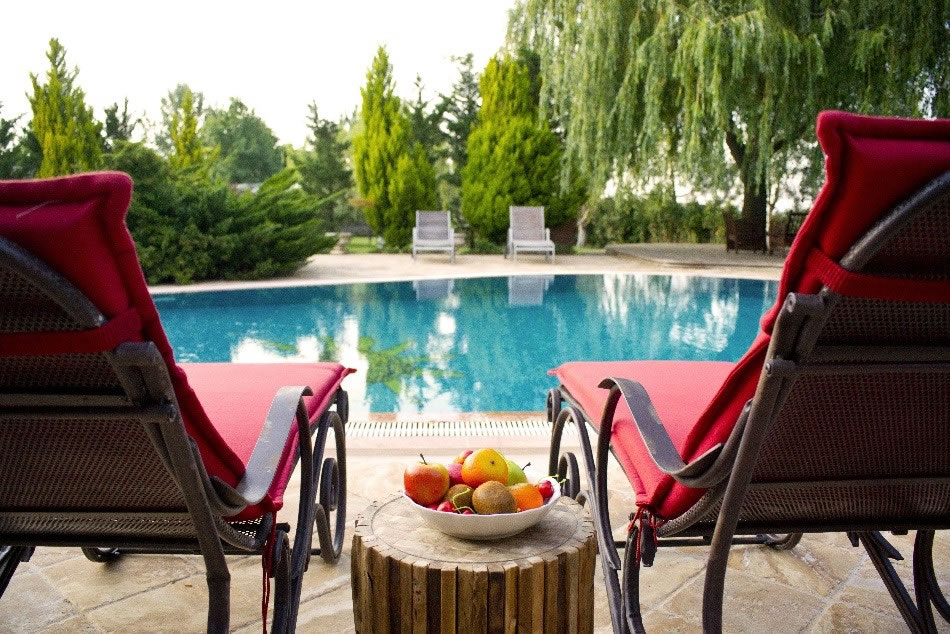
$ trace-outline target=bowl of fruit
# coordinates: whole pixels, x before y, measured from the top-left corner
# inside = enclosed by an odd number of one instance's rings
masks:
[[[560,496],[560,486],[554,477],[541,477],[527,466],[522,467],[492,448],[464,451],[447,466],[423,459],[405,469],[403,494],[427,524],[448,535],[473,540],[490,540],[513,536],[540,522],[549,512]]]

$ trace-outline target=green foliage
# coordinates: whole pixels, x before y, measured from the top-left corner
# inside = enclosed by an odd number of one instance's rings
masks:
[[[403,112],[399,98],[395,96],[391,65],[385,49],[380,47],[367,76],[367,84],[362,88],[361,131],[354,140],[354,169],[359,192],[366,202],[365,211],[368,224],[376,234],[384,237],[391,247],[403,247],[409,241],[414,220],[411,213],[407,213],[407,205],[435,200],[435,183],[431,173],[431,166],[417,174],[409,174],[414,170],[421,170],[428,159],[411,148],[411,125]]]
[[[280,150],[277,146],[278,139],[264,121],[237,98],[232,98],[229,106],[226,110],[210,109],[205,113],[204,120],[200,130],[200,136],[204,146],[219,148],[220,161],[216,167],[229,183],[260,183],[281,170],[283,166],[283,158]]]
[[[121,113],[119,111],[119,104],[116,102],[105,108],[106,119],[105,120],[105,150],[108,152],[113,151],[116,141],[129,141],[136,127],[141,123],[141,119],[132,119],[132,115],[128,112],[128,98],[125,97]]]
[[[587,240],[590,245],[603,246],[609,243],[660,242],[713,242],[723,240],[723,213],[735,211],[714,203],[704,205],[697,202],[677,203],[668,187],[656,187],[645,197],[641,198],[623,190],[614,196],[602,199],[595,203],[587,220]]]
[[[529,68],[514,60],[492,58],[480,79],[482,102],[477,124],[468,138],[468,161],[462,172],[462,213],[477,236],[496,242],[504,241],[509,222],[509,205],[540,205],[545,207],[545,218],[547,226],[555,226],[575,217],[584,196],[584,189],[579,182],[572,183],[565,194],[561,193],[561,173],[562,151],[561,142],[545,122],[537,120]]]
[[[174,152],[174,144],[171,136],[172,122],[176,115],[180,118],[186,92],[191,94],[192,108],[196,117],[200,120],[204,111],[204,97],[202,92],[193,92],[187,84],[180,83],[163,97],[160,104],[161,122],[154,135],[154,141],[161,153],[168,156]]]
[[[30,173],[24,173],[25,167],[25,150],[23,140],[17,138],[16,129],[16,124],[20,117],[16,117],[12,119],[5,119],[0,116],[0,179],[8,179],[29,177]],[[2,103],[0,103],[0,112],[2,112]]]
[[[321,222],[315,213],[319,201],[295,185],[298,177],[293,170],[283,170],[266,181],[256,194],[235,195],[224,182],[211,180],[197,169],[176,170],[160,155],[142,144],[118,141],[114,152],[108,156],[109,168],[129,173],[136,184],[127,220],[149,283],[186,283],[208,279],[249,279],[289,274],[295,270],[312,254],[329,250],[334,240],[325,236]]]
[[[909,3],[896,0],[781,2],[773,0],[624,0],[524,0],[513,14],[508,36],[511,46],[529,45],[541,55],[542,103],[566,130],[568,167],[579,169],[601,187],[610,177],[633,175],[646,181],[669,172],[673,164],[698,185],[725,191],[738,179],[744,191],[743,216],[764,224],[768,189],[790,164],[808,163],[814,176],[821,164],[820,153],[811,139],[816,112],[829,108],[909,116],[950,114],[950,4],[943,0],[923,0]]]
[[[413,101],[407,104],[407,115],[409,120],[412,144],[420,144],[426,153],[427,161],[433,162],[441,158],[443,153],[443,137],[440,126],[446,106],[445,101],[440,101],[431,107],[429,101],[423,99],[422,93],[424,87],[421,77],[417,74],[414,86],[417,95]]]
[[[171,114],[168,132],[171,143],[171,151],[169,155],[169,160],[172,168],[180,169],[203,165],[207,153],[198,135],[198,121],[200,106],[196,107],[194,94],[186,85],[182,95],[181,106]]]
[[[421,143],[416,143],[411,154],[402,154],[397,161],[396,168],[389,185],[390,206],[385,221],[386,230],[382,234],[387,245],[400,247],[410,243],[417,210],[433,209],[437,204],[435,178],[435,174]]]
[[[443,134],[447,147],[447,155],[453,167],[449,181],[456,186],[461,186],[461,171],[467,163],[467,141],[470,133],[476,122],[480,105],[478,78],[473,69],[473,55],[469,53],[463,57],[452,57],[453,61],[458,64],[459,76],[449,95],[442,95],[442,101],[444,128]]]
[[[53,38],[49,43],[48,59],[51,65],[46,74],[46,84],[41,84],[37,75],[31,73],[32,94],[29,98],[33,115],[30,127],[42,153],[42,159],[37,176],[50,177],[97,169],[102,165],[102,126],[93,117],[92,108],[86,106],[84,92],[74,84],[79,69],[67,70],[65,58],[65,50],[57,39]]]
[[[304,190],[320,199],[327,199],[326,203],[320,207],[320,215],[327,220],[331,229],[337,230],[343,222],[352,218],[355,210],[347,201],[353,188],[353,180],[351,171],[347,164],[347,154],[351,144],[345,137],[347,130],[343,122],[336,122],[320,118],[316,103],[311,103],[309,107],[308,124],[310,131],[306,146],[302,151],[291,153],[292,161],[300,174],[300,182]]]

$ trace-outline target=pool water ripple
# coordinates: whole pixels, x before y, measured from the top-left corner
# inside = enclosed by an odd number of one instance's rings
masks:
[[[359,370],[346,380],[353,416],[396,411],[400,414],[535,410],[543,409],[545,392],[556,383],[546,372],[564,361],[641,359],[738,360],[755,337],[761,314],[775,302],[777,282],[677,275],[606,274],[596,275],[521,276],[184,293],[155,295],[155,300],[178,361],[241,362],[334,360]]]

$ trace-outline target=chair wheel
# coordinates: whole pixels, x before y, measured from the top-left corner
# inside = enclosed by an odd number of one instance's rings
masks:
[[[116,548],[103,548],[83,547],[81,549],[85,557],[89,560],[96,563],[108,563],[116,560],[123,554]]]

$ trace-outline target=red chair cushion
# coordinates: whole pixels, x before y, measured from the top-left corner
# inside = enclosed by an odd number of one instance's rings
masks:
[[[215,429],[246,468],[265,421],[273,399],[279,389],[285,386],[310,386],[314,396],[304,398],[312,424],[330,404],[344,377],[353,371],[334,363],[237,364],[227,363],[183,363],[178,366],[185,372],[188,383],[196,394]],[[298,435],[293,425],[273,482],[264,500],[259,504],[244,510],[237,519],[259,516],[265,512],[279,510],[283,503],[283,495],[295,465]]]
[[[817,135],[826,157],[826,182],[798,233],[786,259],[776,304],[762,318],[762,332],[724,380],[715,395],[693,425],[679,448],[684,461],[689,462],[716,444],[727,440],[743,406],[754,394],[778,311],[789,292],[815,293],[823,286],[815,272],[808,269],[806,263],[813,248],[819,248],[836,262],[884,214],[914,192],[950,168],[950,120],[919,120],[871,117],[841,112],[823,112],[818,116]],[[650,498],[649,507],[662,518],[674,518],[686,511],[702,496],[703,490],[686,488],[664,475]],[[638,464],[636,468],[644,473],[650,468]],[[600,411],[585,412],[595,419]],[[641,377],[630,377],[638,380],[650,389]],[[594,385],[603,377],[591,378]]]
[[[609,391],[596,387],[604,377],[617,377],[630,379],[640,382],[646,390],[675,447],[682,452],[685,442],[700,413],[705,409],[736,364],[725,362],[676,361],[623,361],[619,362],[567,362],[552,371],[598,428]],[[628,410],[621,402],[617,407],[613,421],[611,443],[615,454],[637,494],[637,504],[654,508],[666,495],[671,478],[659,470],[649,455]]]

